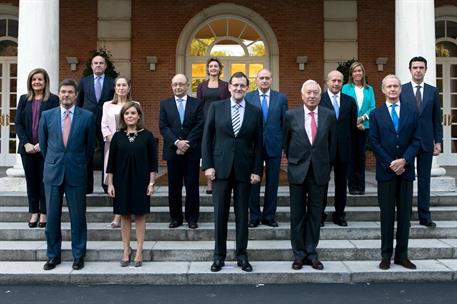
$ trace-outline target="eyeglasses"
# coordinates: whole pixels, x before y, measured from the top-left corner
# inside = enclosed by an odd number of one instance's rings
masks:
[[[182,87],[187,86],[187,83],[172,83],[172,87]]]
[[[243,84],[229,84],[232,86],[236,88],[240,88],[243,89],[247,87],[247,85]]]

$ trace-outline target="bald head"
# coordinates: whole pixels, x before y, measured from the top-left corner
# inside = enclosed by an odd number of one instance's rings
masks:
[[[271,88],[272,82],[272,72],[267,69],[263,69],[259,71],[256,78],[256,82],[257,86],[263,93],[267,93],[270,88]]]
[[[184,97],[187,93],[188,85],[188,81],[187,77],[183,74],[176,74],[172,79],[171,87],[172,87],[173,92],[176,97],[180,98]]]
[[[328,73],[327,77],[327,81],[326,83],[328,88],[331,93],[335,95],[339,93],[342,87],[344,77],[342,73],[336,70],[333,70]]]

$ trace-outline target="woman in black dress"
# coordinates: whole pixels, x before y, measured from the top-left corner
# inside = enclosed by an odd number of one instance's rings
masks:
[[[108,195],[113,197],[114,214],[121,214],[121,234],[123,245],[123,253],[121,261],[122,268],[128,266],[132,255],[132,250],[130,246],[131,215],[135,215],[137,246],[134,262],[136,267],[140,267],[142,263],[142,254],[145,230],[145,214],[150,213],[150,196],[154,191],[154,185],[158,169],[155,140],[153,134],[143,127],[144,116],[140,104],[133,102],[126,102],[120,112],[119,130],[112,138],[107,168],[107,175]]]
[[[25,174],[29,207],[29,211],[31,215],[28,225],[31,229],[37,227],[43,228],[46,226],[47,216],[43,180],[43,170],[44,160],[39,148],[38,139],[38,129],[41,113],[46,110],[59,106],[59,98],[50,92],[50,83],[48,73],[43,68],[37,68],[30,72],[27,79],[27,89],[28,93],[21,96],[17,107],[17,111],[15,119],[16,132],[19,139],[18,152],[21,156],[23,166]]]
[[[205,81],[199,84],[197,88],[197,98],[203,103],[204,115],[205,120],[210,106],[213,102],[230,98],[231,95],[228,89],[228,83],[219,79],[222,72],[223,65],[219,59],[215,57],[212,57],[207,60],[206,68],[207,70],[208,80]],[[211,195],[212,191],[212,181],[208,177],[207,182],[207,188],[206,193]]]

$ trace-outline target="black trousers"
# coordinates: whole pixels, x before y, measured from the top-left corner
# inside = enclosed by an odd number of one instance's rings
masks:
[[[213,196],[212,194],[215,216],[215,245],[214,260],[225,260],[227,248],[226,246],[227,236],[227,228],[232,190],[233,190],[234,210],[235,214],[236,236],[236,245],[235,256],[237,260],[247,259],[248,227],[248,203],[251,184],[248,182],[237,181],[234,176],[233,170],[229,179],[216,179],[213,183]]]
[[[350,166],[348,182],[348,187],[350,192],[355,191],[365,191],[365,164],[366,158],[365,153],[369,130],[357,130],[353,139],[353,144],[352,159],[350,163]]]
[[[26,179],[27,193],[30,213],[37,213],[46,214],[46,204],[44,187],[43,180],[43,172],[44,160],[41,153],[34,153],[30,154],[21,154],[21,157]]]
[[[169,210],[171,219],[177,221],[181,224],[183,223],[182,202],[182,188],[184,183],[186,191],[185,206],[185,220],[189,223],[193,222],[197,224],[199,216],[199,172],[200,168],[199,166],[200,160],[189,160],[184,157],[177,157],[179,159],[167,161],[169,194]]]
[[[345,208],[347,201],[347,189],[348,173],[349,163],[341,160],[337,158],[331,165],[334,171],[335,195],[335,199],[334,203],[335,211],[333,214],[333,218],[345,218]],[[325,187],[325,192],[323,200],[322,215],[323,220],[326,218],[325,209],[327,205],[328,193],[328,183]]]
[[[401,176],[397,176],[390,181],[382,182],[378,182],[378,202],[381,213],[381,250],[382,258],[388,259],[392,258],[393,250],[394,223],[395,219],[395,207],[397,210],[397,226],[396,239],[395,258],[402,260],[406,259],[408,257],[407,253],[409,236],[411,211],[412,206],[413,186],[413,182],[402,179]]]
[[[325,191],[325,185],[317,185],[314,179],[311,163],[308,172],[303,184],[294,184],[290,183],[290,207],[291,227],[290,231],[291,237],[291,242],[294,258],[300,260],[311,260],[319,258],[316,250],[320,237],[320,222],[322,210],[322,202]]]

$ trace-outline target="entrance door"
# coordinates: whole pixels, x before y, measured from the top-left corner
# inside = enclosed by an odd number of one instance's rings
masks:
[[[450,165],[455,166],[457,163],[457,57],[437,57],[437,85],[439,92],[441,104],[442,121],[443,129],[443,153],[439,156],[438,161],[440,165]]]
[[[16,157],[16,132],[14,123],[16,114],[17,94],[17,61],[16,57],[0,57],[0,166],[10,166],[14,165]]]

